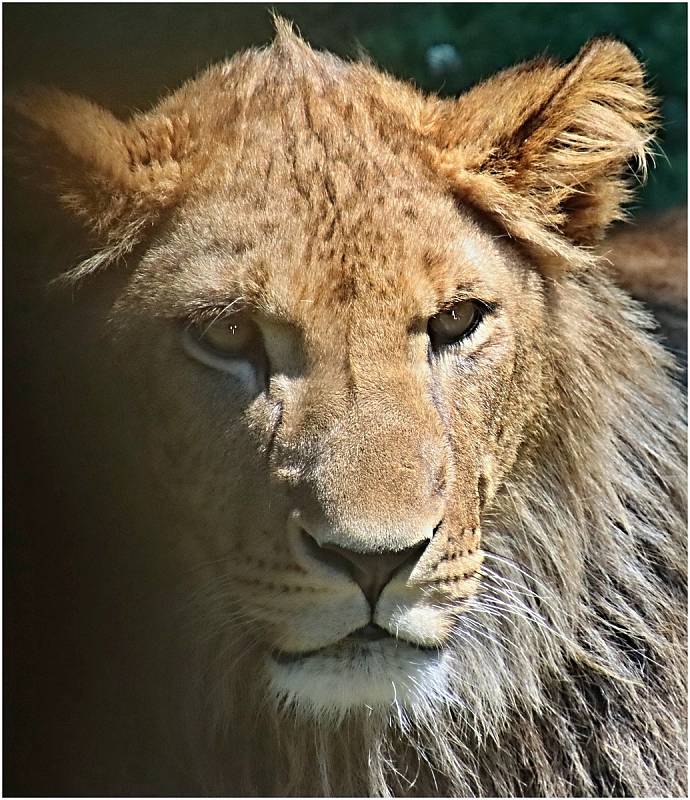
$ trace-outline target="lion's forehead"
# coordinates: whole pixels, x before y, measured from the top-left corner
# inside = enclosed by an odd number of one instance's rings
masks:
[[[162,282],[155,268],[145,271],[154,289],[170,295],[178,290],[197,294],[195,300],[238,297],[271,316],[308,328],[325,323],[335,332],[346,312],[365,317],[375,316],[404,329],[413,319],[433,315],[461,286],[480,297],[495,281],[491,263],[500,268],[491,237],[481,232],[438,177],[430,173],[419,150],[418,138],[411,130],[382,131],[371,105],[342,97],[342,84],[333,97],[326,90],[316,97],[306,87],[287,95],[284,103],[265,103],[259,93],[248,101],[239,120],[224,123],[206,168],[197,176],[172,221],[173,235],[163,245],[164,261],[171,265]]]
[[[299,309],[305,304],[349,305],[355,297],[375,297],[377,303],[393,292],[399,298],[416,290],[443,294],[458,277],[454,272],[463,261],[451,243],[468,237],[453,199],[441,181],[430,173],[416,149],[416,136],[400,129],[394,142],[374,128],[370,112],[356,115],[346,101],[335,102],[326,92],[317,100],[303,93],[296,92],[278,109],[255,100],[256,108],[245,111],[241,137],[225,130],[226,146],[219,148],[203,174],[197,177],[195,189],[180,216],[199,247],[212,247],[218,257],[227,254],[227,276],[238,281],[242,289],[277,307],[288,297]]]
[[[394,182],[373,186],[350,198],[329,187],[329,165],[305,194],[279,190],[250,195],[227,190],[202,196],[195,202],[194,215],[185,217],[185,247],[194,244],[182,262],[184,275],[192,274],[201,295],[206,285],[215,292],[239,297],[274,317],[301,324],[317,320],[320,314],[339,313],[356,308],[408,325],[414,318],[431,315],[445,302],[449,301],[459,288],[480,296],[493,293],[501,268],[488,236],[482,236],[445,196],[408,195],[406,185]]]

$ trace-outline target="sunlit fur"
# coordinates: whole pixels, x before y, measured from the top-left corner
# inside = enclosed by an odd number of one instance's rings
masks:
[[[444,660],[442,682],[424,686],[407,707],[394,700],[388,707],[340,713],[336,699],[316,722],[287,696],[279,698],[277,714],[267,684],[248,691],[244,681],[218,682],[212,705],[222,732],[219,747],[234,751],[233,770],[244,771],[241,786],[259,793],[373,795],[401,794],[462,796],[672,794],[685,793],[685,592],[683,443],[676,430],[684,411],[663,369],[670,359],[639,330],[650,323],[620,292],[578,280],[571,283],[565,316],[576,320],[561,344],[554,402],[560,413],[545,421],[537,447],[528,452],[488,509],[484,524],[483,588],[459,621],[455,645]],[[255,673],[254,649],[234,654],[244,664],[243,679]],[[260,709],[262,724],[242,724]],[[265,754],[260,763],[251,755],[256,747]],[[247,707],[247,697],[263,698],[258,704]],[[275,765],[267,775],[263,764]],[[242,730],[242,742],[232,731]]]
[[[171,526],[150,525],[165,553],[180,550],[182,567],[170,579],[183,594],[186,627],[170,624],[192,664],[162,705],[161,717],[178,701],[186,706],[164,729],[179,750],[194,753],[194,786],[201,792],[249,795],[685,795],[685,459],[682,400],[669,357],[649,332],[652,322],[629,296],[613,287],[595,247],[627,197],[628,162],[645,162],[654,116],[640,65],[624,45],[605,39],[588,44],[570,64],[536,61],[503,73],[453,102],[427,97],[373,69],[314,52],[280,22],[275,44],[210,69],[149,111],[123,123],[93,104],[53,90],[29,91],[10,100],[18,159],[88,225],[96,250],[68,275],[75,281],[130,255],[131,278],[112,299],[114,322],[142,397],[136,453],[154,521],[169,511]],[[445,527],[438,531],[408,582],[409,609],[437,610],[449,630],[440,653],[395,643],[311,656],[301,665],[275,667],[271,649],[306,650],[322,644],[337,624],[359,625],[364,600],[345,579],[312,569],[290,555],[286,530],[293,496],[311,481],[348,522],[374,519],[369,532],[378,549],[408,547],[411,534],[435,521],[422,505],[434,469],[449,458]],[[266,391],[186,358],[173,320],[203,310],[202,290],[225,302],[237,288],[276,314],[281,301],[304,334],[309,369],[299,362],[288,333],[264,332],[284,368]],[[495,329],[483,329],[493,360],[453,372],[458,356],[442,355],[432,367],[447,396],[445,429],[429,398],[426,329],[411,335],[409,324],[425,290],[427,317],[457,288],[460,269],[473,287],[485,278],[504,306]],[[345,365],[368,392],[340,391]],[[351,313],[357,348],[336,328]],[[364,689],[358,663],[377,673]],[[345,545],[365,535],[351,523]],[[429,465],[417,454],[428,440]],[[412,626],[419,644],[429,632]],[[255,273],[242,260],[249,248]],[[423,593],[435,581],[438,598]]]

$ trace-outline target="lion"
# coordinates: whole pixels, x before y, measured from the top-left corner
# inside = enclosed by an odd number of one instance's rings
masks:
[[[20,709],[13,783],[29,793],[128,794],[546,796],[685,795],[685,495],[684,403],[672,358],[656,336],[653,317],[616,281],[604,236],[630,197],[632,166],[643,172],[657,121],[640,63],[625,45],[608,37],[591,41],[567,64],[544,58],[507,69],[453,100],[425,94],[373,67],[313,50],[281,19],[273,44],[212,66],[152,107],[124,121],[86,99],[54,89],[28,87],[9,98],[11,164],[48,193],[14,202],[18,288],[54,277],[72,288],[72,309],[58,287],[19,332],[39,334],[30,375],[17,389],[40,398],[23,430],[37,432],[51,512],[72,520],[63,530],[52,518],[46,542],[26,541],[37,588],[59,579],[51,600],[41,666]]]

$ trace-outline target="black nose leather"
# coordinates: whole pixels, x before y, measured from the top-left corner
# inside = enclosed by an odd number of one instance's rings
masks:
[[[333,565],[335,556],[337,561],[348,570],[354,581],[359,585],[373,610],[381,593],[397,571],[405,565],[416,563],[421,556],[429,542],[425,541],[417,545],[400,551],[364,553],[352,551],[333,544],[327,544],[310,548],[312,555]]]

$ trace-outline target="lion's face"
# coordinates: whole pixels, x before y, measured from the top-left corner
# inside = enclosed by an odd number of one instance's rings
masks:
[[[456,623],[481,581],[480,512],[513,459],[526,418],[539,405],[541,359],[537,347],[544,325],[541,280],[501,238],[455,202],[428,175],[392,172],[379,179],[377,156],[321,159],[313,165],[305,200],[292,164],[260,151],[239,187],[228,179],[203,188],[178,210],[140,265],[120,306],[121,311],[154,308],[161,317],[155,324],[136,314],[129,325],[135,356],[155,394],[149,402],[158,440],[153,446],[161,476],[185,510],[187,532],[232,611],[251,619],[251,635],[262,640],[274,690],[319,708],[382,703],[415,695],[417,685],[436,691]]]
[[[76,272],[82,276],[141,245],[143,253],[114,307],[147,413],[148,451],[176,521],[170,536],[213,597],[213,615],[260,648],[273,695],[318,712],[443,696],[443,676],[456,645],[457,625],[482,583],[481,524],[484,511],[514,466],[529,429],[533,446],[549,406],[550,363],[561,331],[551,295],[564,268],[590,268],[589,246],[618,213],[626,161],[644,152],[649,114],[640,68],[624,45],[596,41],[565,67],[544,61],[507,71],[454,102],[424,97],[373,70],[317,54],[284,29],[273,47],[214,68],[127,125],[83,101],[50,91],[12,101],[34,146],[41,147],[65,203],[85,217],[104,246]]]

